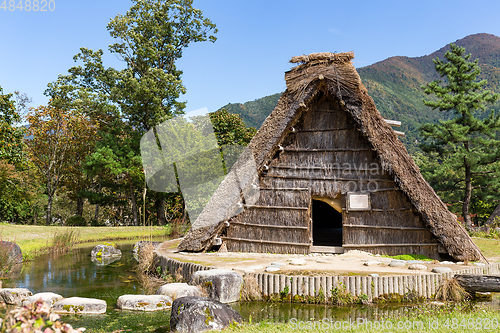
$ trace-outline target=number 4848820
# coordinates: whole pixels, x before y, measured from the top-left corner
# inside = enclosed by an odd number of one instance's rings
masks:
[[[0,9],[4,9],[2,10],[7,11],[39,11],[43,12],[50,11],[54,11],[56,5],[54,0],[48,0],[50,1],[44,0],[18,0],[20,1],[12,0],[3,0],[2,5],[1,3]]]

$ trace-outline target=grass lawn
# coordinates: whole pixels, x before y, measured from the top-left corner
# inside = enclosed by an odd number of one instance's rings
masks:
[[[500,239],[482,238],[476,237],[472,237],[472,238],[474,242],[479,248],[484,255],[492,262],[496,262],[500,261]]]
[[[0,240],[16,242],[20,247],[24,257],[29,259],[34,257],[38,253],[42,252],[50,246],[55,233],[60,233],[69,230],[74,231],[77,235],[78,243],[84,243],[108,240],[137,239],[146,239],[150,237],[166,237],[167,228],[158,226],[148,227],[136,227],[132,226],[122,227],[73,227],[41,226],[14,225],[3,223],[0,226]]]

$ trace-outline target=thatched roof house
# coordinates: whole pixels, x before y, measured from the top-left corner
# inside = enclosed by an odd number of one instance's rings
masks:
[[[355,55],[351,53],[319,53],[292,58],[291,62],[300,64],[285,74],[287,87],[274,110],[265,121],[249,145],[256,161],[260,187],[260,198],[254,205],[246,205],[242,213],[224,221],[190,232],[179,245],[179,250],[208,250],[215,236],[222,238],[229,251],[285,253],[336,252],[354,249],[383,254],[423,254],[436,259],[453,258],[457,260],[486,260],[467,233],[421,175],[418,168],[391,126],[379,113],[351,62]],[[209,218],[228,205],[222,191],[218,190],[199,218]],[[218,189],[225,186],[224,180]]]

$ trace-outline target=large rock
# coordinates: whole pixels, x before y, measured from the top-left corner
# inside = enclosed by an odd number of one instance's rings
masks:
[[[91,257],[103,257],[101,258],[108,257],[121,257],[122,254],[120,250],[111,245],[105,245],[101,244],[94,247],[91,252]]]
[[[178,298],[183,297],[190,296],[203,297],[203,292],[199,286],[193,286],[186,283],[171,283],[160,286],[156,293],[158,295],[164,295],[170,297],[172,301]]]
[[[227,305],[210,298],[194,297],[189,296],[176,299],[173,303],[170,321],[170,327],[172,331],[184,332],[188,333],[193,332],[202,332],[210,330],[221,330],[236,322],[241,324],[243,320],[240,314]]]
[[[63,299],[59,301],[52,305],[52,310],[57,313],[62,314],[102,314],[106,312],[107,305],[105,301],[97,299],[90,298],[70,297],[72,298]]]
[[[11,262],[15,264],[22,263],[23,257],[22,258],[22,253],[20,248],[16,243],[5,241],[0,241],[0,251],[6,251],[8,257]]]
[[[99,266],[103,267],[120,260],[121,258],[121,256],[97,256],[95,257],[91,257],[91,261],[98,266]]]
[[[150,244],[152,245],[155,250],[161,243],[160,242],[148,241],[139,241],[134,245],[133,249],[133,253],[138,254],[140,253],[140,251],[145,245]]]
[[[237,302],[240,298],[240,294],[243,284],[243,277],[237,273],[229,270],[221,269],[210,269],[212,270],[200,271],[193,273],[189,284],[194,285],[198,285],[205,289],[210,297],[224,303]]]
[[[143,311],[157,311],[164,310],[171,307],[172,303],[172,299],[170,297],[162,295],[123,295],[118,298],[117,303],[117,307],[122,310]]]
[[[55,303],[63,298],[62,296],[51,292],[44,292],[42,293],[38,293],[25,299],[22,303],[23,306],[26,305],[33,303],[41,299],[43,301],[47,303],[51,306]]]
[[[23,288],[2,288],[4,289],[0,289],[0,302],[2,302],[13,305],[20,305],[31,296],[33,295],[31,291],[27,289]]]

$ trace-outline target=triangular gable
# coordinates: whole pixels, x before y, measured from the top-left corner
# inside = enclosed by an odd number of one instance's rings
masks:
[[[350,60],[354,57],[353,52],[337,54],[327,53],[315,54],[293,58],[291,62],[305,62],[286,73],[287,89],[281,97],[275,109],[267,118],[249,145],[254,155],[259,174],[265,169],[267,164],[278,151],[285,137],[293,130],[293,126],[308,109],[308,104],[318,93],[323,91],[338,100],[343,109],[348,112],[358,125],[361,132],[368,140],[377,154],[384,168],[393,176],[396,183],[406,194],[416,210],[423,218],[433,235],[443,244],[450,255],[458,260],[486,260],[465,230],[448,210],[429,184],[424,180],[418,168],[402,143],[396,136],[393,130],[384,120],[378,111]],[[188,243],[193,243],[193,239],[206,238],[209,233],[211,237],[223,229],[220,222],[204,231],[197,230],[196,234],[189,234],[180,246],[181,249],[191,249]],[[224,206],[223,192],[218,190],[204,211],[210,212]],[[202,244],[209,247],[211,238],[207,238]],[[224,181],[220,187],[224,188]],[[211,214],[204,214],[205,218]]]

